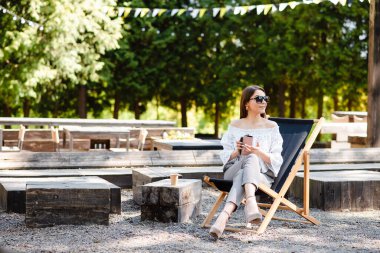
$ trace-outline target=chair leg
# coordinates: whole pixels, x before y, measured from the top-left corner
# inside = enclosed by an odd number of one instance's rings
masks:
[[[281,202],[281,198],[280,197],[275,199],[271,207],[267,213],[263,221],[257,231],[258,234],[260,234],[264,232],[269,224],[274,215],[274,214],[276,211]]]
[[[207,227],[209,226],[212,219],[216,213],[218,209],[223,202],[224,199],[227,194],[226,192],[222,192],[219,196],[217,200],[213,206],[209,213],[202,224],[201,227]]]

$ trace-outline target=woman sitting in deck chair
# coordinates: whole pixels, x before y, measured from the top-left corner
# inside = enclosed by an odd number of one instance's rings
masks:
[[[263,183],[269,187],[271,187],[283,161],[281,154],[283,140],[280,134],[278,124],[265,118],[265,112],[269,98],[265,93],[264,89],[258,86],[248,86],[242,92],[240,104],[240,119],[232,121],[222,139],[223,150],[220,155],[224,165],[224,179],[229,180],[233,180],[233,184],[226,200],[226,205],[209,231],[210,235],[216,239],[222,235],[230,215],[236,210],[245,195],[246,200],[245,209],[244,208],[247,223],[260,223],[262,219],[256,200],[255,193],[259,183]]]

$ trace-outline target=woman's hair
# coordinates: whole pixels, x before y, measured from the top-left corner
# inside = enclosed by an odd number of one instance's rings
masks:
[[[242,93],[240,103],[240,119],[242,118],[246,118],[248,115],[248,113],[246,109],[246,105],[250,100],[250,99],[254,93],[258,90],[260,90],[264,92],[265,94],[265,90],[261,87],[256,85],[252,85],[245,88]],[[265,113],[264,113],[260,115],[262,116],[261,117],[265,118]]]

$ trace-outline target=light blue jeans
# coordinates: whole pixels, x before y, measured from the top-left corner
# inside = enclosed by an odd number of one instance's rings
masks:
[[[226,201],[234,203],[238,207],[244,196],[244,185],[248,183],[252,183],[257,187],[261,182],[269,187],[270,187],[274,180],[267,175],[261,172],[260,164],[259,159],[255,154],[243,155],[229,168],[225,171],[224,176],[224,180],[233,180],[233,184]]]

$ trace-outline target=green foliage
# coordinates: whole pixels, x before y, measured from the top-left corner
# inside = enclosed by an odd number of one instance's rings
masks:
[[[241,91],[246,85],[261,84],[272,98],[267,112],[273,116],[307,117],[328,116],[332,110],[365,110],[367,70],[368,11],[369,7],[367,2],[354,1],[345,6],[324,2],[317,4],[302,4],[293,9],[288,8],[282,11],[258,16],[254,10],[244,15],[233,15],[231,11],[222,18],[209,15],[194,18],[187,14],[173,17],[169,14],[153,17],[135,18],[133,13],[123,19],[106,17],[103,12],[104,6],[116,6],[112,0],[78,1],[63,0],[51,1],[32,0],[19,2],[12,6],[8,3],[7,8],[44,25],[44,31],[12,21],[12,16],[0,15],[0,97],[0,114],[19,115],[25,98],[34,99],[31,105],[33,115],[69,117],[75,115],[78,94],[77,85],[88,85],[88,109],[93,118],[111,114],[104,111],[112,111],[115,118],[127,110],[133,112],[135,118],[148,118],[173,119],[172,110],[179,112],[183,125],[188,124],[187,113],[203,115],[203,119],[195,116],[199,128],[209,129],[210,121],[215,123],[214,131],[225,128],[230,119],[238,117],[238,101]],[[227,6],[274,3],[270,1],[217,1],[213,0],[191,1],[182,0],[174,1],[158,0],[150,1],[134,0],[129,2],[119,1],[116,5],[137,8],[209,8]],[[161,108],[170,108],[170,113],[162,113]]]
[[[20,107],[20,103],[24,98],[33,99],[37,102],[33,107],[42,114],[48,115],[57,110],[64,113],[67,103],[61,103],[64,97],[72,103],[72,96],[67,96],[74,87],[79,84],[85,84],[99,79],[98,72],[103,66],[101,55],[107,51],[118,47],[117,40],[121,37],[119,20],[112,20],[103,14],[103,7],[116,5],[112,0],[88,0],[80,1],[58,0],[51,1],[31,0],[15,4],[7,3],[3,5],[10,10],[43,25],[44,29],[40,30],[38,26],[31,26],[12,20],[12,15],[3,15],[0,19],[2,29],[0,41],[1,45],[0,54],[0,84],[2,95],[6,100],[2,102],[14,108]],[[13,92],[14,96],[8,96],[8,92]],[[41,106],[40,102],[48,103]]]

